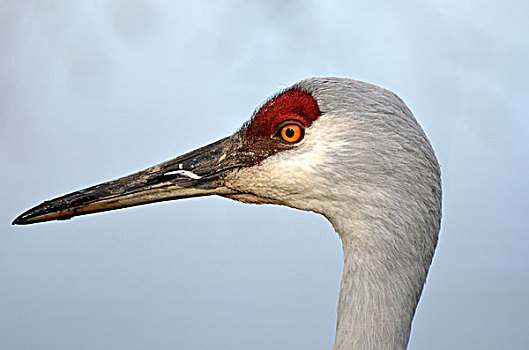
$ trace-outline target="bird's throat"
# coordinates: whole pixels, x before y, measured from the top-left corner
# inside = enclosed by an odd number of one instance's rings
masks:
[[[344,268],[340,291],[336,336],[334,350],[349,349],[406,349],[408,342],[413,318],[431,260],[428,256],[406,246],[394,240],[385,240],[375,236],[382,234],[392,234],[379,230],[375,232],[367,232],[365,225],[334,225],[342,238],[344,257]]]

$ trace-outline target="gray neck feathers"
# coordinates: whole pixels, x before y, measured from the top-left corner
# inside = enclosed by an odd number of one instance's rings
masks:
[[[331,220],[336,230],[342,238],[344,258],[344,268],[339,298],[336,340],[334,349],[405,349],[407,345],[413,317],[433,254],[435,242],[421,242],[422,249],[416,249],[408,243],[402,242],[394,228],[385,227],[384,219],[366,222],[352,214],[348,220]]]

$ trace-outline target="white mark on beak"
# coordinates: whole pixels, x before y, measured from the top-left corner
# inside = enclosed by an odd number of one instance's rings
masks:
[[[171,171],[164,174],[165,175],[182,175],[189,178],[194,179],[201,179],[202,177],[190,171],[186,170],[177,170],[175,171]]]

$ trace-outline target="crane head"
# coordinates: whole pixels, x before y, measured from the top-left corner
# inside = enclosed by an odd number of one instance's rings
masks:
[[[419,167],[439,173],[435,157],[424,134],[403,102],[393,93],[369,84],[347,79],[329,78],[315,78],[302,81],[270,98],[254,114],[251,119],[232,135],[173,159],[121,178],[100,184],[47,201],[21,214],[12,224],[29,224],[46,221],[67,219],[76,216],[163,201],[199,196],[218,195],[245,202],[282,204],[327,215],[345,202],[366,191],[366,186],[378,186],[382,194],[400,180],[414,182],[419,168],[409,173],[407,158],[413,157],[419,159]]]

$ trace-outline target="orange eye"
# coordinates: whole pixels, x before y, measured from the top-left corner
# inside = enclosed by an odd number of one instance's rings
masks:
[[[284,126],[283,126],[280,131],[281,138],[285,141],[289,143],[294,143],[299,141],[302,139],[304,132],[301,126],[297,124],[288,124]]]

